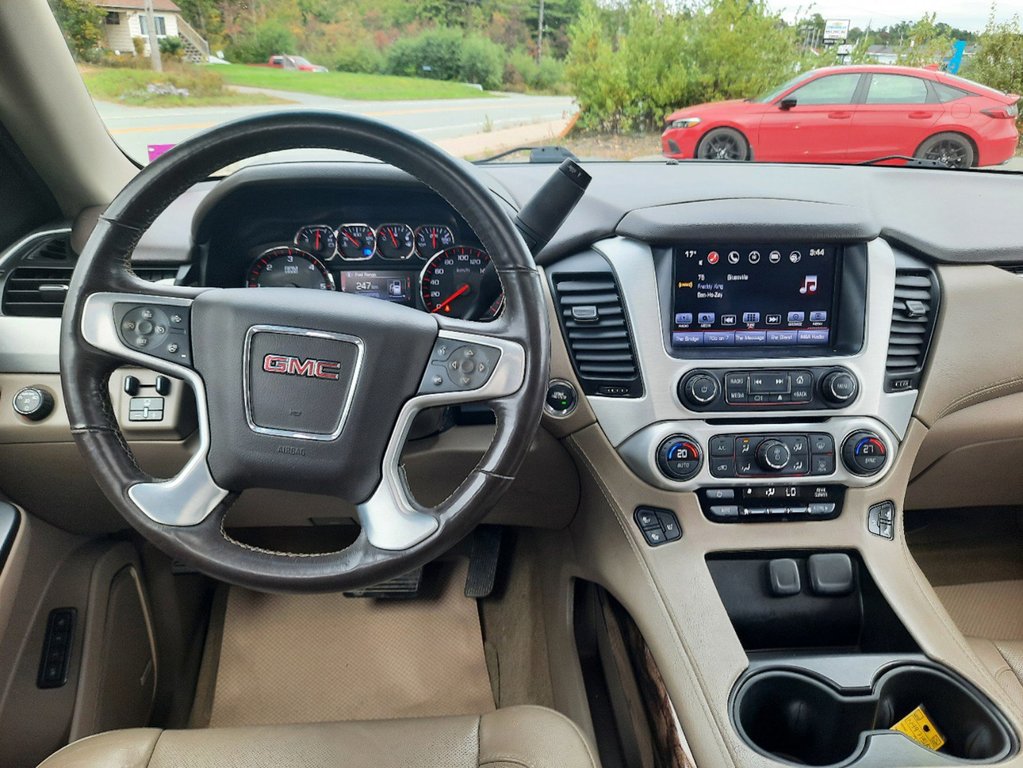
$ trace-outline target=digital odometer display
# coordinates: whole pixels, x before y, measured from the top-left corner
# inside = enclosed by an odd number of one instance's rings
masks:
[[[833,344],[838,253],[835,246],[780,245],[739,247],[726,244],[703,244],[678,247],[674,252],[674,297],[671,324],[671,344],[673,348],[782,347],[826,347]]]
[[[389,301],[409,306],[414,306],[414,296],[412,292],[413,273],[405,271],[344,270],[340,272],[339,290],[346,293],[351,293]]]

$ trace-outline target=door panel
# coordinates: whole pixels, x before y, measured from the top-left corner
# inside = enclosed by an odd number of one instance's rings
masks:
[[[762,161],[801,162],[841,162],[846,160],[852,122],[855,114],[854,99],[861,76],[857,73],[841,73],[819,77],[782,96],[765,113],[760,125],[758,150],[755,159]],[[780,108],[781,100],[795,99],[796,105],[788,110]]]
[[[934,132],[933,127],[945,113],[945,107],[933,98],[925,80],[908,75],[872,74],[866,87],[864,102],[856,106],[850,139],[849,162],[860,162],[891,154],[912,155],[923,140]]]

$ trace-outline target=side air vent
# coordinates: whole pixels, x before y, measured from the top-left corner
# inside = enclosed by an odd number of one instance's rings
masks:
[[[137,277],[150,282],[174,283],[178,273],[178,268],[174,266],[147,266],[133,265],[132,268]]]
[[[15,268],[4,284],[2,307],[3,314],[8,316],[59,317],[61,313],[73,272],[73,267],[51,266],[30,266],[24,264]]]
[[[934,273],[927,269],[900,269],[896,270],[895,293],[893,305],[891,332],[886,363],[885,390],[889,392],[916,389],[919,385],[938,311],[938,284]]]
[[[644,393],[631,336],[617,283],[610,272],[598,273],[561,272],[553,275],[553,286],[560,319],[574,367],[586,394],[619,397],[640,397]]]

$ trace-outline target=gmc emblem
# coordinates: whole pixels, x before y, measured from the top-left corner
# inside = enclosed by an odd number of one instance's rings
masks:
[[[341,364],[335,361],[310,359],[302,360],[296,357],[276,354],[267,354],[263,361],[263,371],[270,373],[333,380],[339,380]]]

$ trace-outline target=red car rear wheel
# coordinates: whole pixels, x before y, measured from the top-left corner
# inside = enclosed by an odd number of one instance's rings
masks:
[[[936,161],[950,168],[971,168],[976,162],[976,152],[970,140],[961,134],[952,132],[943,132],[935,135],[927,139],[921,144],[916,153],[916,157]]]

